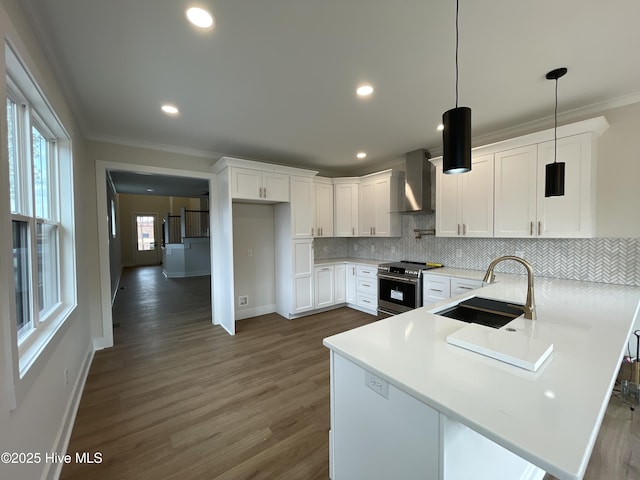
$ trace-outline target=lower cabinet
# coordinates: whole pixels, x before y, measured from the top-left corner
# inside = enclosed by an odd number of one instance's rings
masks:
[[[346,303],[351,304],[356,304],[356,278],[357,280],[356,271],[356,264],[346,264]]]
[[[324,308],[335,304],[334,287],[335,282],[334,279],[334,266],[316,266],[314,270],[315,291],[314,300],[314,307],[317,309]]]
[[[303,240],[292,240],[293,274],[293,297],[292,314],[296,315],[314,309],[313,272],[313,243],[311,239]]]
[[[466,293],[479,288],[483,286],[483,282],[480,280],[455,277],[451,277],[435,274],[426,274],[423,279],[423,305],[427,305],[433,303],[458,295]]]
[[[341,304],[346,302],[346,264],[339,264],[334,266],[334,298],[335,304]]]
[[[356,265],[356,307],[360,310],[373,315],[377,315],[378,299],[377,276],[377,267],[366,265]]]

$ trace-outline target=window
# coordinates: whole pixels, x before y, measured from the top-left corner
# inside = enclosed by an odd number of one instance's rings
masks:
[[[7,46],[5,50],[7,67],[7,97],[6,101],[9,189],[12,227],[15,306],[15,319],[10,320],[15,326],[20,378],[21,378],[76,305],[75,260],[73,225],[73,207],[71,142],[55,114],[12,49]]]

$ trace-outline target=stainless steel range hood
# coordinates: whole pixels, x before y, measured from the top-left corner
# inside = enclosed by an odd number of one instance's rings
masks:
[[[428,160],[430,156],[429,152],[424,149],[419,149],[406,153],[405,158],[406,163],[405,204],[403,213],[432,213],[435,209],[435,204],[432,193],[432,164]]]

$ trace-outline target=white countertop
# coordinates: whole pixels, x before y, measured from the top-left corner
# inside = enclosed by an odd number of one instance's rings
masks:
[[[314,262],[315,265],[327,265],[348,263],[377,266],[380,264],[389,262],[386,260],[377,260],[358,258],[333,258],[329,259],[315,259]]]
[[[537,372],[531,372],[446,343],[445,337],[468,324],[429,313],[473,295],[462,295],[324,339],[324,345],[455,420],[462,423],[560,479],[579,479],[583,476],[605,411],[627,341],[638,313],[640,288],[543,278],[536,278],[535,283],[537,318],[534,322],[520,317],[508,324],[525,334],[553,341],[554,351]],[[526,293],[526,276],[500,274],[498,282],[474,291],[474,295],[522,303]]]

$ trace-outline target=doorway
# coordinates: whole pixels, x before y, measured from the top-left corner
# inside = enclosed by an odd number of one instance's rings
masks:
[[[134,235],[132,236],[134,244],[133,246],[135,263],[136,266],[153,265],[157,265],[160,263],[159,246],[158,238],[160,238],[157,214],[153,213],[135,213],[132,215],[133,221],[133,229]]]

